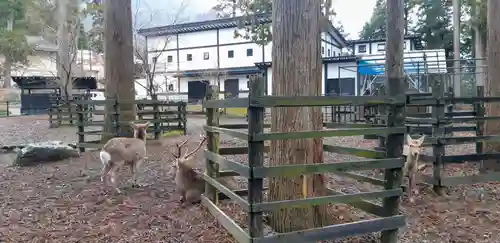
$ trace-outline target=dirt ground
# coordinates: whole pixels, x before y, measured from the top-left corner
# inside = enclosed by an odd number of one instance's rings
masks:
[[[222,227],[201,206],[183,206],[178,203],[179,198],[175,191],[172,177],[168,172],[171,158],[170,153],[175,142],[179,142],[184,138],[174,138],[161,145],[154,143],[148,146],[148,160],[140,171],[141,188],[130,188],[130,172],[125,168],[119,173],[124,195],[119,195],[102,185],[99,178],[100,165],[96,152],[87,152],[78,158],[33,167],[17,168],[0,163],[0,242],[170,242],[212,242],[225,243],[234,241]],[[401,211],[408,216],[407,227],[401,230],[399,242],[415,243],[420,242],[500,242],[500,186],[497,182],[448,188],[446,197],[437,197],[428,186],[419,185],[421,192],[414,205],[404,200]],[[29,141],[53,139],[71,142],[74,137],[74,128],[48,129],[48,124],[42,118],[12,119],[0,121],[0,133],[3,143],[21,144]],[[336,205],[329,208],[333,223],[343,223],[372,218],[372,216],[345,205]],[[332,188],[348,193],[380,189],[368,184],[332,175],[329,183]],[[376,144],[373,140],[364,140],[360,137],[343,137],[328,139],[324,143],[346,146],[371,148]],[[457,166],[449,166],[446,170],[447,175],[469,174],[477,170],[471,163]],[[222,204],[225,211],[243,225],[246,221],[244,215],[230,203],[226,202]],[[447,154],[466,154],[474,151],[473,145],[448,147]],[[200,133],[203,119],[188,120],[188,132],[194,136]],[[324,153],[327,162],[357,160],[351,156]],[[244,142],[222,136],[222,146],[245,146]],[[351,238],[335,242],[377,242],[375,237]],[[197,139],[193,139],[187,146],[194,147]],[[244,161],[243,156],[237,161]]]

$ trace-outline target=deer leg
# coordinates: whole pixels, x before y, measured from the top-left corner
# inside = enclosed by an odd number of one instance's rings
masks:
[[[131,166],[132,178],[133,182],[132,183],[132,187],[135,188],[139,188],[140,186],[137,181],[138,179],[138,169],[142,163],[143,160],[140,160],[130,165]]]
[[[108,179],[108,174],[112,166],[109,163],[104,166],[103,167],[101,171],[101,182],[104,182],[105,185],[107,185],[109,180],[108,181],[109,177]]]
[[[186,193],[183,189],[181,192],[180,190],[180,196],[181,194],[180,201],[182,203],[186,201]]]
[[[416,172],[417,167],[416,169],[415,167],[411,169],[409,176],[409,199],[410,203],[414,203],[415,201],[414,197],[413,196],[413,191],[416,186],[415,176],[417,171]],[[415,194],[416,195],[418,194],[418,190]]]
[[[110,171],[109,173],[110,175],[110,179],[113,186],[117,193],[120,194],[123,192],[118,188],[117,184],[117,180],[116,171],[117,171],[119,167],[117,166],[113,166]]]

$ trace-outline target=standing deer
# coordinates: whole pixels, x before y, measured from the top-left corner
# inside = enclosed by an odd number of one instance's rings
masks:
[[[132,187],[135,188],[139,187],[137,180],[137,173],[146,156],[146,141],[147,129],[151,123],[147,122],[144,124],[130,124],[134,131],[134,138],[122,137],[116,137],[109,140],[104,146],[100,152],[100,159],[103,165],[101,177],[101,181],[107,183],[108,176],[110,176],[110,180],[117,192],[121,194],[121,190],[117,187],[116,178],[116,171],[125,165],[129,165],[132,175]]]
[[[404,155],[406,155],[406,160],[403,171],[403,175],[408,175],[409,180],[408,193],[409,202],[414,203],[414,199],[412,195],[414,186],[416,186],[415,175],[417,172],[421,171],[428,166],[425,164],[419,165],[419,155],[422,149],[422,145],[426,136],[424,135],[417,139],[412,139],[410,135],[406,135],[406,143],[404,151]],[[418,190],[414,193],[418,195]]]

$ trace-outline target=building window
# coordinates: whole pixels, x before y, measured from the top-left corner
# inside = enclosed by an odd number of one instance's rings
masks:
[[[328,55],[326,56],[330,57],[331,53],[331,50],[329,48],[327,51]]]
[[[228,58],[233,58],[234,56],[234,51],[233,50],[229,50],[228,53]]]
[[[158,57],[153,57],[152,60],[153,64],[156,63],[157,63],[157,61]]]
[[[323,56],[325,52],[324,47],[323,45],[321,48],[321,53]]]
[[[192,54],[187,54],[187,61],[192,61]]]
[[[333,56],[337,55],[336,54],[335,50],[334,52],[333,50]]]
[[[167,62],[169,63],[173,62],[173,56],[169,55],[168,57],[167,55]]]
[[[361,53],[366,53],[366,45],[359,45],[358,48],[358,52]]]
[[[253,50],[254,49],[251,48],[247,49],[247,56],[253,56]]]
[[[168,87],[168,91],[173,91],[174,89],[174,85],[173,84],[169,84]]]
[[[379,43],[381,44],[377,44],[377,51],[385,51],[385,43]]]
[[[402,49],[406,50],[407,46],[407,42],[405,40],[404,44],[404,48]]]
[[[203,60],[209,60],[209,52],[204,52],[203,55]]]

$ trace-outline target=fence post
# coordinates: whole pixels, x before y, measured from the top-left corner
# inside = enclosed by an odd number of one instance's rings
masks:
[[[181,127],[183,122],[182,117],[183,117],[182,115],[183,109],[182,104],[183,106],[183,102],[178,102],[177,105],[177,115],[178,123],[178,127],[179,129],[183,128]]]
[[[85,141],[84,128],[85,126],[84,111],[83,107],[81,103],[78,103],[77,106],[77,115],[78,123],[77,121],[78,137],[78,144],[84,143]],[[80,146],[78,146],[80,152],[85,152],[85,148]]]
[[[71,99],[72,100],[67,102],[67,103],[69,118],[69,123],[72,124],[73,124],[73,118],[72,105],[73,103],[76,99],[75,100],[73,96]]]
[[[115,137],[119,136],[120,128],[119,110],[119,102],[117,98],[116,97],[114,102],[113,109],[114,115],[113,113],[114,118],[115,132]]]
[[[154,116],[153,114],[154,124],[154,139],[159,139],[160,137],[161,132],[160,125],[160,118],[159,111],[160,113],[159,106],[159,102],[162,102],[158,100],[157,101],[157,96],[154,100],[153,98],[153,108]]]
[[[54,127],[53,112],[53,108],[52,106],[48,109],[49,111],[49,128],[53,128]]]
[[[182,115],[183,129],[184,135],[187,135],[187,102],[181,102],[183,103],[182,108]]]
[[[249,176],[248,181],[248,202],[252,210],[252,204],[261,203],[263,199],[262,190],[263,192],[263,179],[257,179],[253,177],[253,168],[258,167],[262,167],[264,162],[264,141],[253,141],[252,139],[256,134],[260,134],[264,132],[264,118],[265,108],[261,107],[250,107],[248,109],[248,132],[249,136],[248,147]],[[249,233],[250,237],[263,237],[263,229],[262,212],[254,212],[250,210],[249,215]],[[265,96],[265,91],[264,87],[265,81],[259,76],[253,76],[250,80],[250,86],[249,101],[257,97]]]
[[[449,103],[451,104],[447,104],[446,109],[445,117],[450,119],[453,118],[453,116],[451,113],[453,112],[454,106],[455,105],[453,101]],[[447,93],[448,97],[453,98],[455,97],[454,91],[453,87],[448,87],[448,91]],[[445,135],[453,136],[453,131],[452,133],[451,129],[446,130],[445,128]],[[447,125],[448,127],[453,123],[451,120],[445,124]]]
[[[485,116],[484,102],[480,101],[474,103],[474,116],[478,118],[483,117]],[[484,134],[484,120],[476,120],[476,136],[483,136]],[[480,154],[484,153],[484,143],[481,141],[477,142],[476,143],[476,154]],[[484,86],[477,86],[476,89],[476,94],[478,98],[480,98],[484,97]],[[480,163],[480,170],[479,168],[480,173],[486,173],[486,171],[484,165],[484,160],[481,160]]]
[[[432,82],[432,95],[436,102],[436,103],[432,109],[432,116],[436,122],[432,126],[432,138],[440,138],[445,136],[445,128],[442,120],[445,116],[445,105],[443,101],[444,91],[444,85],[442,81],[436,78],[434,78]],[[444,145],[440,144],[433,144],[433,154],[434,158],[433,165],[433,172],[434,182],[433,188],[435,192],[439,195],[443,194],[442,178],[443,166],[443,157],[445,154],[445,150]]]
[[[61,110],[60,105],[61,107],[61,98],[63,97],[59,96],[56,100],[56,104],[57,118],[57,127],[61,125],[62,123],[62,119]]]
[[[207,139],[207,150],[213,153],[219,154],[219,140],[220,135],[219,133],[207,131],[206,133]],[[206,124],[211,127],[218,127],[219,123],[217,112],[217,108],[206,108],[207,119]],[[213,178],[217,178],[219,175],[219,166],[214,162],[206,158],[206,172],[209,177]],[[218,194],[216,188],[207,182],[205,184],[205,196],[214,203],[217,204],[218,202]],[[216,89],[212,86],[209,87],[206,97],[206,100],[217,100],[217,93]]]

